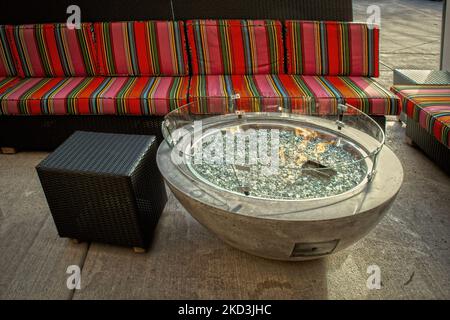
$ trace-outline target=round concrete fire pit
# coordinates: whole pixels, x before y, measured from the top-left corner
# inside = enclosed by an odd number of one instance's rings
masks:
[[[166,141],[162,143],[158,152],[158,165],[168,185],[178,200],[196,220],[228,244],[246,252],[266,258],[282,260],[305,260],[319,258],[343,249],[360,239],[376,226],[393,202],[401,186],[403,178],[402,166],[393,152],[384,145],[384,134],[380,127],[367,116],[348,105],[335,108],[331,101],[307,101],[292,111],[277,107],[267,107],[261,112],[235,112],[239,103],[234,101],[231,107],[228,102],[219,108],[215,105],[215,114],[201,114],[201,106],[192,104],[168,115],[163,125]]]

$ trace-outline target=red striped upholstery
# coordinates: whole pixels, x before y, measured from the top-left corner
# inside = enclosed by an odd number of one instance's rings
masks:
[[[234,74],[278,74],[284,72],[284,58],[282,34],[282,26],[279,21],[241,20],[192,20],[187,22],[188,41],[191,57],[193,74],[229,75]]]
[[[277,105],[287,107],[291,107],[295,104],[301,105],[305,95],[292,85],[290,92],[286,92],[285,82],[289,80],[289,76],[283,75],[207,75],[203,76],[192,76],[189,94],[190,101],[197,101],[202,112],[219,112],[225,104],[228,108],[232,104],[231,97],[239,93],[240,99],[235,101],[239,109],[249,111],[261,111],[265,106]]]
[[[183,22],[163,21],[147,21],[145,22],[117,22],[95,23],[95,30],[99,60],[100,75],[109,76],[181,76],[188,75],[188,71],[187,52],[185,46],[185,34]]]
[[[397,97],[370,78],[353,76],[349,77],[341,76],[292,76],[296,81],[307,88],[317,97],[334,97],[338,98],[370,115],[398,115],[400,111],[399,106],[399,101]]]
[[[361,77],[333,77],[285,75],[255,75],[251,76],[237,75],[226,76],[222,75],[209,75],[205,76],[192,76],[189,96],[191,101],[199,101],[204,112],[215,101],[218,106],[221,102],[216,100],[227,98],[238,93],[241,98],[238,102],[243,109],[256,111],[261,110],[263,106],[273,105],[277,104],[288,108],[295,109],[303,104],[303,97],[310,97],[334,101],[334,108],[338,101],[346,102],[368,114],[373,115],[398,114],[398,100],[395,95],[384,89],[374,81],[369,78]]]
[[[346,102],[371,115],[398,114],[398,99],[367,76],[378,76],[378,28],[370,29],[367,25],[354,23],[286,21],[287,37],[288,68],[291,75],[284,74],[284,51],[281,22],[269,20],[192,20],[187,22],[187,33],[194,77],[190,80],[183,22],[165,21],[85,23],[80,30],[70,30],[63,24],[24,25],[0,27],[0,114],[10,115],[25,114],[105,114],[162,115],[186,103],[189,91],[191,100],[201,101],[201,108],[210,111],[234,94],[239,94],[241,99],[237,101],[241,109],[258,111],[265,106],[279,105],[294,109],[303,107],[305,97],[327,99],[333,102],[329,110],[334,111],[338,101]],[[5,52],[6,44],[10,44],[14,64]],[[9,78],[15,72],[14,67],[23,79]]]
[[[71,77],[69,78],[28,78],[24,79],[0,93],[0,114],[7,115],[17,115],[21,114],[32,115],[62,115],[103,114],[126,115],[163,115],[187,103],[189,77]]]
[[[15,63],[12,54],[7,36],[6,27],[4,26],[0,26],[0,77],[7,77],[16,76],[17,74]]]
[[[16,84],[20,81],[20,78],[14,77],[0,77],[0,94],[1,94]]]
[[[92,24],[82,24],[82,29],[68,29],[66,24],[40,24],[35,25],[7,26],[8,37],[10,40],[12,52],[15,58],[18,70],[18,75],[22,77],[53,77],[76,76],[84,76],[95,75],[96,71],[95,50],[93,44],[93,37],[91,31]]]
[[[287,69],[289,74],[313,75],[365,76],[370,77],[379,77],[379,30],[377,26],[360,23],[339,22],[331,21],[324,22],[312,21],[285,21],[286,31]]]
[[[411,85],[407,86],[395,86],[391,89],[400,98],[402,110],[406,113],[408,117],[419,123],[421,127],[425,129],[439,141],[450,148],[450,86],[446,85]]]

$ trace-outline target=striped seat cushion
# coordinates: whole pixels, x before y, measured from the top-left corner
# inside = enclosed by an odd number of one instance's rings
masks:
[[[123,115],[162,115],[187,103],[189,77],[71,77],[69,78],[31,78],[21,79],[19,83],[0,94],[0,114],[7,115],[71,115],[100,114]]]
[[[301,76],[295,75],[291,77],[297,84],[297,85],[310,94],[320,98],[325,98],[334,97],[359,109],[365,113],[371,115],[398,115],[400,110],[399,107],[399,101],[397,97],[389,91],[384,88],[371,78],[355,76]]]
[[[328,107],[335,109],[338,102],[348,103],[370,115],[398,115],[398,98],[390,92],[384,89],[372,79],[363,77],[311,76],[285,75],[205,75],[192,76],[189,96],[191,101],[198,101],[202,110],[206,112],[213,107],[217,108],[233,95],[239,94],[240,98],[237,103],[241,109],[256,111],[262,110],[264,106],[273,105],[279,105],[291,109],[295,109],[303,105],[304,97],[308,97],[323,101],[333,101],[333,105]]]
[[[284,52],[282,36],[282,24],[278,21],[264,20],[189,20],[187,24],[188,41],[192,62],[192,73],[205,75],[258,74],[273,74],[284,73]]]
[[[12,54],[7,36],[6,27],[4,26],[0,26],[0,77],[7,77],[16,76],[17,74],[15,63]]]
[[[188,71],[187,53],[185,45],[185,36],[184,23],[181,21],[177,22],[171,21],[147,21],[143,22],[117,22],[95,23],[96,44],[99,60],[99,69],[100,75],[109,76],[181,76],[188,75]]]
[[[353,76],[379,77],[379,28],[374,25],[370,25],[363,23],[340,22],[330,21],[325,22],[309,21],[291,21],[285,21],[286,31],[287,68],[288,74],[310,75]]]
[[[450,148],[450,86],[446,85],[410,85],[408,86],[395,86],[391,89],[400,98],[402,110],[406,113],[408,117],[419,123],[421,127],[425,129],[439,141],[443,144]]]
[[[16,77],[0,77],[0,94],[4,92],[16,84],[20,81],[20,78]]]
[[[38,24],[34,25],[7,26],[8,36],[10,40],[12,52],[17,62],[18,75],[22,77],[53,77],[84,76],[95,75],[96,70],[95,51],[91,29],[92,24],[83,24],[81,29],[72,29],[67,28],[66,24]]]
[[[189,92],[189,98],[191,102],[197,102],[201,113],[212,113],[219,112],[224,108],[230,108],[233,103],[237,103],[237,108],[241,110],[252,111],[262,111],[266,106],[279,105],[285,107],[294,108],[297,103],[300,105],[306,95],[295,86],[285,86],[290,77],[286,75],[198,75],[192,77]],[[233,102],[232,97],[239,94],[239,99]]]

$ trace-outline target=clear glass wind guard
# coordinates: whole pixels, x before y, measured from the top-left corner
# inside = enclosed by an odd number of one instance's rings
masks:
[[[172,149],[172,160],[178,169],[205,193],[217,198],[223,191],[254,200],[306,202],[325,200],[329,203],[341,200],[361,193],[371,181],[376,173],[377,159],[385,141],[384,131],[370,116],[348,104],[341,104],[336,99],[298,98],[288,102],[274,98],[270,102],[257,99],[241,99],[237,96],[230,98],[202,98],[173,111],[166,116],[162,126],[164,138]]]

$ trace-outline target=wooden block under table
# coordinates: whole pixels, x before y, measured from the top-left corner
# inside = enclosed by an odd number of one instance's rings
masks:
[[[10,147],[1,147],[0,150],[1,148],[1,153],[6,154],[16,154],[17,152],[18,151],[14,148]]]

